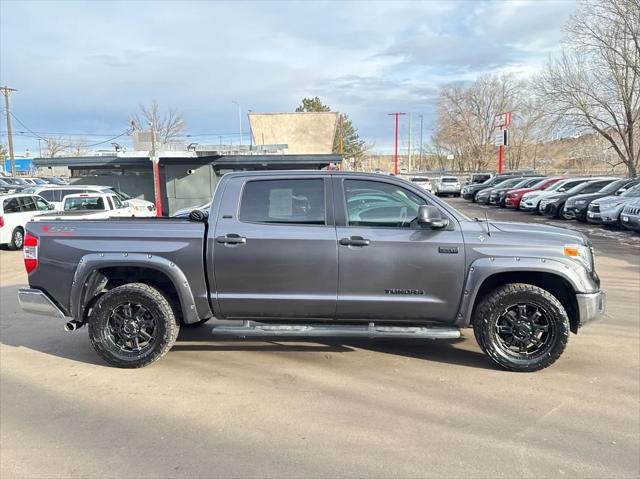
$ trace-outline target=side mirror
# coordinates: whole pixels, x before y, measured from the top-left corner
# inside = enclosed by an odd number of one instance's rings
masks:
[[[558,192],[565,192],[566,190],[566,188],[562,187],[558,189]]]
[[[122,203],[124,208],[132,206],[131,205],[128,201],[125,201]]]
[[[47,204],[48,210],[54,210],[55,208],[56,207],[52,204],[48,204],[48,206]]]
[[[620,195],[626,191],[626,189],[627,188],[623,187],[621,188],[615,192],[615,195]]]
[[[444,228],[449,225],[449,220],[442,217],[438,208],[434,206],[426,205],[420,205],[418,212],[418,223],[429,227],[433,229],[439,229]]]

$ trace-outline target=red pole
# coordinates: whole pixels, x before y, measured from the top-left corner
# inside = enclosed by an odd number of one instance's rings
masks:
[[[502,173],[503,171],[503,146],[501,143],[499,146],[499,156],[498,169],[498,173]]]
[[[397,177],[398,173],[398,141],[399,119],[399,114],[397,111],[395,114],[395,148],[394,169],[394,173]]]
[[[162,214],[161,189],[160,184],[160,177],[159,164],[154,161],[153,164],[154,188],[155,203],[156,211],[156,216],[161,218]]]

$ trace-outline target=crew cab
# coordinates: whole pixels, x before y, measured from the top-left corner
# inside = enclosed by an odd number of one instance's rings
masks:
[[[219,180],[208,215],[197,209],[187,218],[34,221],[27,226],[24,255],[29,285],[18,292],[23,310],[59,318],[70,331],[88,324],[90,342],[108,364],[128,368],[142,367],[162,357],[172,347],[181,326],[202,324],[212,319],[213,332],[249,336],[341,337],[453,339],[461,337],[461,329],[472,327],[481,349],[500,367],[515,371],[535,371],[555,363],[566,347],[570,333],[604,314],[605,298],[594,266],[593,251],[584,234],[550,226],[493,222],[469,218],[414,183],[393,176],[335,171],[230,172]]]

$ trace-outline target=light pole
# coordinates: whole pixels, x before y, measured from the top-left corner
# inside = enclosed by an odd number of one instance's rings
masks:
[[[399,112],[394,113],[387,114],[391,116],[391,115],[395,116],[395,144],[394,167],[394,174],[397,175],[398,173],[398,142],[399,120],[399,115],[405,115],[405,113]]]
[[[421,114],[419,115],[420,119],[420,157],[419,155],[420,161],[420,167],[422,167],[423,155],[423,115]]]
[[[243,144],[242,122],[241,111],[241,105],[236,101],[232,101],[232,103],[236,104],[238,113],[239,129],[240,137],[239,146],[241,147]]]

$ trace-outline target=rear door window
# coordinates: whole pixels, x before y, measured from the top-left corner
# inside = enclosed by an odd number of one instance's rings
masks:
[[[23,212],[28,212],[37,211],[37,207],[33,197],[31,196],[26,196],[24,197],[20,197],[19,200],[21,204],[21,208]]]
[[[18,213],[21,211],[20,204],[18,200],[19,199],[15,197],[13,198],[9,198],[4,200],[3,203],[3,210],[4,214]]]
[[[245,184],[242,194],[239,217],[240,221],[276,224],[326,225],[324,179],[286,179],[284,180],[262,180],[250,181]]]

